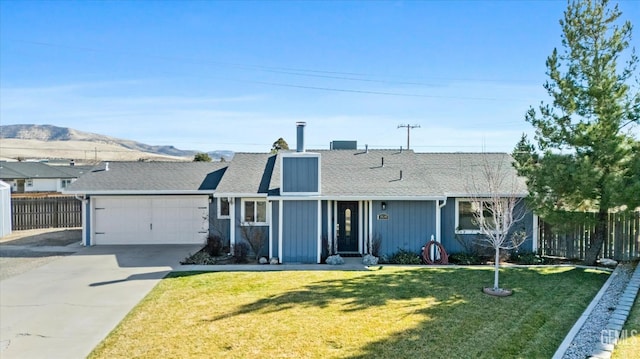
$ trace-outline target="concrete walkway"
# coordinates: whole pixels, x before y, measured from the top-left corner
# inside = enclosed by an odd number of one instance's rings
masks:
[[[194,253],[202,246],[194,245],[155,245],[151,246],[105,246],[82,248],[76,253],[0,282],[0,357],[4,359],[15,358],[84,358],[168,272],[179,267],[179,262],[190,253]]]

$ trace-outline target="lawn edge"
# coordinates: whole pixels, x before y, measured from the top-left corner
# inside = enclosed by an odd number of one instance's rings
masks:
[[[561,359],[586,321],[589,316],[609,287],[614,278],[615,278],[622,269],[621,265],[618,265],[589,304],[567,334],[564,339],[558,347],[552,358],[553,359]]]

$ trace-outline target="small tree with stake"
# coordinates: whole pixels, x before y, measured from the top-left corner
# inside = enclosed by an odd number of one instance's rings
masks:
[[[522,194],[522,179],[517,177],[505,157],[498,161],[491,161],[485,156],[482,161],[478,175],[472,176],[470,187],[468,191],[471,195],[471,206],[474,222],[478,227],[480,236],[478,238],[479,243],[494,249],[495,259],[494,283],[492,288],[485,288],[486,293],[498,295],[507,295],[512,292],[499,287],[499,272],[500,250],[512,250],[518,248],[526,238],[526,233],[522,230],[516,230],[516,225],[523,220],[527,212],[523,202]]]

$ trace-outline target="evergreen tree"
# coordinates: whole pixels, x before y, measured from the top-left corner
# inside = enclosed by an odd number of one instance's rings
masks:
[[[281,137],[273,143],[271,150],[271,153],[276,153],[280,151],[281,150],[289,150],[289,146],[287,142]]]
[[[211,162],[212,160],[212,158],[206,153],[196,153],[194,157],[194,162]]]
[[[519,174],[528,177],[529,199],[533,206],[547,222],[559,224],[576,218],[568,212],[583,211],[597,212],[592,242],[585,255],[585,263],[595,263],[608,232],[608,212],[613,209],[634,209],[640,203],[640,145],[632,130],[638,126],[640,113],[640,96],[638,92],[637,59],[634,49],[628,51],[632,33],[631,22],[618,23],[622,14],[617,5],[611,8],[606,0],[571,1],[561,21],[563,52],[554,49],[546,61],[548,78],[544,86],[551,98],[551,103],[542,103],[537,110],[532,107],[526,114],[526,120],[534,126],[536,148],[524,136],[513,151]]]

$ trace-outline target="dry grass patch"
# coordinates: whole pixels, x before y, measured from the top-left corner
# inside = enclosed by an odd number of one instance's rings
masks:
[[[621,334],[621,338],[614,350],[612,358],[617,359],[627,359],[638,358],[640,351],[640,295],[635,300],[632,309]]]
[[[568,267],[527,269],[517,268],[505,269],[502,275],[503,286],[515,289],[515,294],[507,298],[496,298],[481,294],[481,287],[491,282],[493,273],[490,268],[401,268],[385,267],[378,271],[337,271],[174,273],[160,283],[91,354],[91,358],[223,357],[228,358],[264,357],[285,358],[384,358],[422,357],[439,358],[464,357],[549,357],[609,275],[605,272]]]

